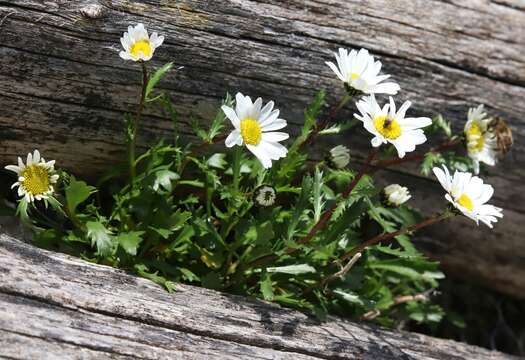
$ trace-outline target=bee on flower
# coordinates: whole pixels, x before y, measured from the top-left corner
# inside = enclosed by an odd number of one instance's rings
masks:
[[[404,116],[411,105],[411,101],[406,101],[396,112],[396,106],[392,97],[390,97],[390,102],[381,108],[373,94],[358,101],[356,105],[361,114],[353,114],[356,118],[363,122],[365,129],[375,136],[371,141],[372,147],[378,147],[382,144],[391,143],[396,149],[400,158],[403,158],[407,152],[414,151],[416,146],[424,143],[427,139],[422,128],[431,125],[432,121],[430,118],[424,117],[413,118]]]
[[[392,184],[385,187],[383,191],[385,198],[386,202],[391,206],[397,207],[403,204],[408,201],[411,197],[410,193],[406,187],[401,186],[398,184]]]
[[[492,197],[494,190],[492,186],[488,184],[484,184],[482,179],[467,172],[456,171],[452,177],[447,167],[443,166],[443,170],[437,167],[433,168],[434,173],[441,185],[447,192],[445,198],[457,209],[464,215],[479,224],[479,220],[491,228],[493,227],[492,223],[503,217],[502,209],[485,203]]]
[[[140,23],[135,26],[129,26],[128,31],[124,33],[120,40],[124,50],[119,53],[120,57],[125,60],[140,61],[149,61],[152,57],[155,51],[164,41],[164,37],[159,35],[155,32],[149,36],[147,31],[142,23]]]
[[[379,75],[382,65],[380,61],[375,61],[374,57],[366,49],[352,50],[348,53],[347,49],[339,48],[339,54],[335,54],[337,65],[332,62],[325,62],[350,91],[368,94],[382,93],[390,95],[395,95],[400,90],[400,86],[394,82],[382,82],[390,77],[390,75]]]
[[[48,199],[54,192],[54,185],[59,178],[59,175],[55,173],[54,167],[55,161],[53,160],[46,162],[44,158],[41,157],[38,150],[34,150],[34,153],[28,153],[26,163],[18,156],[18,165],[9,165],[4,168],[14,172],[18,175],[18,181],[13,184],[11,188],[18,187],[18,195],[22,197],[28,202],[32,202],[36,200]]]
[[[488,118],[483,105],[479,105],[478,107],[469,109],[468,114],[468,120],[464,128],[465,137],[466,137],[468,155],[472,160],[474,164],[474,171],[477,175],[479,172],[479,164],[484,163],[490,166],[495,166],[497,159],[498,140],[496,134],[490,126],[493,120],[492,118]]]
[[[239,92],[236,96],[236,105],[235,110],[223,104],[222,109],[234,127],[234,129],[225,140],[225,145],[229,147],[245,145],[259,160],[264,168],[270,168],[272,165],[272,160],[277,160],[286,156],[288,149],[278,142],[288,139],[289,135],[284,132],[277,132],[274,130],[279,130],[287,126],[286,120],[279,118],[280,111],[272,108],[275,106],[273,101],[268,102],[263,108],[262,103],[262,98],[257,98],[254,103],[249,96],[245,96]]]

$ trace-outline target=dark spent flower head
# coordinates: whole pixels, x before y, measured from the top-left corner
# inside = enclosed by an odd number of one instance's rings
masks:
[[[275,204],[277,192],[276,191],[272,186],[264,185],[260,185],[254,192],[254,200],[256,204],[260,206],[267,207],[271,206]]]

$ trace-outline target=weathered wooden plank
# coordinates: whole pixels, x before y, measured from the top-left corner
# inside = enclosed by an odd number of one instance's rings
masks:
[[[398,332],[332,318],[328,322],[320,323],[304,314],[272,304],[185,285],[179,285],[176,293],[170,294],[151,282],[109,267],[93,264],[62,254],[42,250],[0,233],[0,346],[0,357],[23,358],[130,358],[153,359],[174,358],[203,359],[207,358],[244,359],[355,359],[510,359],[515,357],[456,342],[433,338],[413,333]]]
[[[523,123],[525,88],[525,16],[522,1],[452,0],[372,0],[211,1],[154,0],[144,1],[112,0],[39,1],[35,0],[0,1],[2,71],[0,75],[0,163],[10,163],[19,155],[37,147],[60,165],[83,175],[98,174],[124,151],[121,117],[136,102],[140,77],[139,68],[118,58],[119,37],[128,24],[142,21],[150,28],[166,35],[166,43],[157,52],[153,64],[157,65],[172,60],[184,68],[163,82],[161,86],[171,92],[181,114],[183,132],[189,133],[186,124],[189,114],[201,119],[210,119],[224,93],[240,91],[267,99],[274,98],[284,117],[290,120],[292,134],[297,131],[303,109],[318,88],[327,88],[333,102],[341,93],[340,85],[324,64],[338,47],[367,47],[383,61],[385,70],[403,87],[398,100],[412,99],[415,114],[426,115],[442,112],[458,129],[463,125],[467,107],[484,102],[490,111],[505,118],[513,127],[517,141],[512,153],[487,180],[496,186],[495,204],[507,209],[506,216],[494,232],[489,233],[472,225],[447,227],[443,234],[433,234],[431,251],[455,272],[469,274],[490,286],[517,296],[525,297],[525,271],[521,265],[525,252],[520,243],[525,231],[518,220],[525,214],[525,194],[520,186],[525,178],[525,147],[521,139],[525,132]],[[142,144],[152,142],[171,131],[171,124],[155,109],[149,109],[144,122]],[[357,160],[369,147],[369,136],[357,130],[341,141],[351,146]],[[103,10],[100,18],[88,18],[80,11],[88,4],[100,4]],[[483,246],[473,246],[472,238],[479,239]],[[405,184],[417,183],[418,179],[406,178]],[[396,176],[396,172],[388,172],[385,178]],[[416,175],[414,168],[403,173]],[[340,117],[351,115],[349,110]]]

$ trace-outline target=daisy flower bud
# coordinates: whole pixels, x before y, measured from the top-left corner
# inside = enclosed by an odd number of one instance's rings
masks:
[[[414,151],[416,146],[424,143],[427,139],[422,128],[431,125],[432,119],[425,117],[414,118],[410,117],[405,117],[406,112],[411,105],[411,101],[406,101],[396,112],[396,106],[392,97],[390,97],[390,102],[381,108],[377,102],[374,95],[370,95],[369,97],[365,97],[357,102],[356,105],[361,114],[353,114],[357,119],[363,122],[365,129],[375,136],[371,141],[372,147],[377,147],[382,144],[391,143],[396,149],[400,158],[404,157],[406,153]]]
[[[456,171],[452,177],[445,165],[442,169],[436,167],[432,169],[443,188],[447,191],[445,197],[451,204],[465,216],[473,220],[478,224],[480,220],[492,229],[492,223],[503,217],[502,209],[485,203],[492,197],[494,190],[492,186],[488,184],[484,184],[482,179],[467,172]]]
[[[245,96],[239,92],[236,96],[236,109],[223,105],[222,110],[231,122],[234,127],[234,129],[225,140],[225,145],[229,147],[245,145],[259,160],[265,169],[272,167],[272,160],[277,160],[286,156],[288,150],[280,142],[289,138],[288,134],[284,132],[274,132],[287,126],[286,120],[279,118],[280,111],[272,108],[275,106],[273,101],[268,102],[263,108],[261,98],[257,98],[254,103],[249,96]]]
[[[330,150],[330,154],[327,160],[328,160],[329,164],[334,167],[338,169],[344,168],[349,164],[350,160],[350,151],[345,145],[339,145],[334,147]]]
[[[348,53],[347,49],[339,48],[339,54],[335,54],[337,65],[332,62],[326,62],[326,63],[351,92],[359,92],[367,94],[384,93],[384,94],[395,95],[400,90],[400,86],[394,82],[382,82],[391,76],[389,75],[379,75],[382,65],[380,61],[375,61],[373,56],[369,54],[368,50],[360,48],[359,52],[352,50]]]
[[[477,175],[479,172],[479,166],[480,162],[484,163],[490,166],[495,166],[497,159],[497,155],[498,141],[495,133],[489,130],[489,124],[493,121],[492,118],[487,118],[483,105],[479,105],[478,107],[469,109],[468,114],[468,120],[464,127],[464,131],[466,139],[468,156],[473,160],[474,166],[474,171]]]
[[[254,200],[258,206],[268,207],[274,205],[276,200],[276,192],[275,188],[272,187],[267,185],[262,185],[255,190],[254,195]]]
[[[34,150],[34,152],[27,155],[27,159],[25,165],[22,159],[18,156],[18,165],[9,165],[4,168],[14,172],[18,175],[18,181],[13,184],[12,188],[18,187],[18,195],[24,198],[27,202],[31,202],[38,200],[46,199],[54,193],[54,189],[53,185],[57,182],[59,175],[55,174],[54,166],[55,162],[54,160],[46,162],[43,157],[42,159],[38,150]]]
[[[151,59],[155,50],[164,42],[164,37],[159,35],[155,32],[150,36],[142,23],[138,23],[135,27],[129,26],[127,32],[124,32],[123,36],[120,40],[124,50],[119,53],[120,57],[125,60],[140,61],[147,61]]]
[[[411,198],[411,196],[407,188],[399,185],[400,184],[392,184],[384,188],[384,193],[386,201],[389,205],[397,207],[401,205],[407,201]]]

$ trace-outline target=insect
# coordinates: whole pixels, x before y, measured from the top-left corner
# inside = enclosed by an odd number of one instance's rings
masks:
[[[496,116],[488,125],[488,131],[493,134],[496,138],[497,142],[497,148],[501,156],[508,152],[513,144],[513,138],[511,129],[502,118]]]

